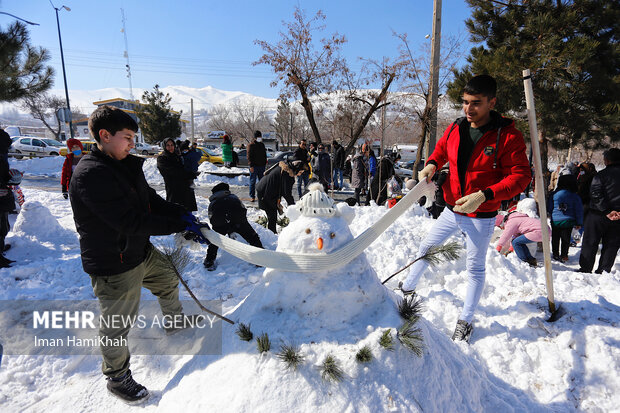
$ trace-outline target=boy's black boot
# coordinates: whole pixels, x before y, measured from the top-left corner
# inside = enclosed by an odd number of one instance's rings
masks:
[[[137,404],[147,399],[149,395],[148,390],[143,386],[135,381],[133,378],[130,370],[129,369],[125,375],[117,378],[107,378],[107,387],[108,391],[120,399],[129,404]]]

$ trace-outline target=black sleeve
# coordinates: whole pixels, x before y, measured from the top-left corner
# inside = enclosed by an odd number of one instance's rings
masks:
[[[607,201],[605,195],[604,187],[601,178],[600,174],[597,174],[592,180],[590,188],[590,207],[604,213],[608,213],[610,209]]]
[[[179,217],[188,212],[186,208],[178,204],[167,201],[157,194],[153,188],[149,187],[149,201],[151,208],[151,210],[154,214],[167,216],[172,217]]]
[[[174,162],[170,157],[170,159],[164,155],[160,155],[157,159],[157,166],[159,171],[164,178],[170,180],[176,180],[180,181],[190,179],[194,179],[195,175],[192,171],[188,171],[184,169],[182,164]]]
[[[286,201],[289,206],[295,204],[294,197],[293,199],[292,192],[292,188],[295,180],[287,174],[282,176],[283,193],[282,194]]]

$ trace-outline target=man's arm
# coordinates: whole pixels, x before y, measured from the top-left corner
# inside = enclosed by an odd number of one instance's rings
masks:
[[[592,180],[590,188],[590,207],[591,207],[601,212],[606,213],[610,212],[611,209],[605,195],[605,190],[601,179],[599,174],[596,174]]]

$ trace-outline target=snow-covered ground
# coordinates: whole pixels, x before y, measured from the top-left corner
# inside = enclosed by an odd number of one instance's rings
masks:
[[[576,274],[579,249],[571,247],[568,264],[553,263],[555,296],[567,313],[555,323],[542,322],[547,304],[543,267],[532,269],[512,254],[505,259],[492,248],[488,249],[486,286],[475,319],[471,344],[454,343],[449,339],[461,309],[466,287],[465,258],[441,264],[424,275],[417,289],[426,302],[420,325],[427,345],[422,358],[415,357],[396,341],[395,352],[386,352],[377,343],[382,332],[396,321],[393,314],[368,314],[361,320],[367,327],[352,333],[348,325],[332,333],[317,331],[318,339],[298,342],[307,359],[297,372],[286,371],[274,353],[280,342],[272,343],[272,352],[258,355],[255,344],[239,341],[233,327],[223,326],[223,354],[219,356],[132,356],[132,370],[136,379],[148,387],[152,395],[144,407],[129,407],[107,394],[98,356],[4,356],[0,368],[0,405],[2,411],[108,411],[118,409],[229,411],[574,411],[610,412],[620,410],[620,261],[609,274]],[[58,193],[22,185],[27,203],[18,217],[11,215],[8,258],[18,261],[10,268],[0,269],[0,300],[94,299],[89,277],[83,272],[70,204]],[[263,270],[219,250],[217,271],[207,272],[202,265],[205,249],[191,249],[192,262],[183,274],[196,295],[204,299],[222,299],[225,315],[242,313],[244,299],[256,288],[264,288]],[[370,271],[382,280],[409,262],[434,221],[420,208],[413,208],[403,215],[364,252]],[[59,176],[62,159],[10,161],[12,166],[32,176]],[[354,237],[378,220],[386,210],[378,207],[354,207],[355,216],[350,227]],[[317,367],[329,353],[340,361],[346,377],[340,383],[323,383]],[[249,208],[248,216],[266,248],[275,249],[279,237],[254,222],[262,212]],[[356,351],[367,343],[375,359],[365,366],[355,362]],[[339,317],[338,304],[333,298],[329,310],[314,316],[332,322]],[[150,182],[163,183],[152,160],[145,163],[145,172]],[[199,214],[206,221],[207,198],[198,198]],[[275,314],[272,319],[273,331],[288,317]],[[152,237],[157,246],[171,241],[173,237]],[[351,295],[342,296],[342,305],[347,309]],[[189,299],[188,293],[181,288],[182,299]],[[393,288],[399,281],[395,279],[388,284]],[[197,184],[213,183],[210,178]]]

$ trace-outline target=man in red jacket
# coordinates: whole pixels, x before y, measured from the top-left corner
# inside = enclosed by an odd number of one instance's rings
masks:
[[[458,230],[466,237],[468,284],[464,306],[451,339],[468,341],[472,331],[472,319],[483,290],[485,277],[485,259],[493,229],[495,217],[502,201],[509,199],[522,192],[532,177],[522,135],[515,127],[513,121],[492,110],[496,104],[496,80],[488,74],[472,77],[463,90],[463,109],[466,116],[458,119],[448,127],[436,146],[425,167],[418,176],[429,181],[436,171],[449,162],[449,174],[443,186],[446,207],[421,245],[417,256],[423,256],[430,247],[441,244]],[[412,266],[408,277],[399,285],[404,294],[412,294],[420,277],[428,266],[425,260],[419,260]]]

